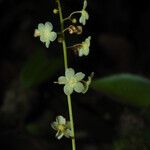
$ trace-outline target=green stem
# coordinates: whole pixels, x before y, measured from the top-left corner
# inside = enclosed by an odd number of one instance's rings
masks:
[[[68,104],[69,114],[71,126],[72,136],[72,150],[76,150],[75,137],[74,128],[74,124],[72,110],[71,97],[70,95],[67,96],[68,102]]]
[[[82,44],[83,43],[78,43],[80,44],[76,44],[72,46],[67,47],[67,49],[70,49],[75,47],[79,47],[80,46],[81,48]]]
[[[67,55],[67,49],[65,39],[65,35],[63,31],[64,31],[64,26],[62,12],[60,1],[61,0],[57,0],[58,5],[59,15],[60,19],[61,31],[63,38],[62,44],[63,46],[64,62],[65,70],[68,68]]]
[[[67,50],[65,38],[65,35],[63,31],[64,31],[64,24],[63,20],[62,11],[61,7],[60,0],[57,0],[58,5],[59,13],[61,28],[61,32],[63,37],[63,43],[62,41],[63,50],[64,62],[65,72],[68,67],[67,54]],[[71,125],[72,137],[72,150],[76,150],[75,137],[74,126],[73,117],[72,110],[71,97],[69,94],[67,97],[68,102],[69,116]]]
[[[80,11],[76,11],[74,12],[73,12],[67,17],[63,19],[63,21],[70,20],[71,20],[72,15],[77,14],[82,12]]]

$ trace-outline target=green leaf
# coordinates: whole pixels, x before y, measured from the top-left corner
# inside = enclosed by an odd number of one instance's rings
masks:
[[[56,58],[50,58],[49,60],[44,52],[45,51],[37,51],[27,62],[23,67],[22,71],[21,72],[21,82],[24,86],[28,88],[33,86],[37,86],[38,85],[44,81],[50,79],[50,77],[52,77],[61,66],[61,64],[60,59]]]
[[[104,93],[105,94],[109,96],[113,97],[117,100],[121,102],[137,106],[149,106],[150,104],[150,80],[146,79],[146,78],[135,75],[129,74],[118,74],[116,75],[115,75],[99,79],[93,81],[92,85],[91,85],[94,89]]]

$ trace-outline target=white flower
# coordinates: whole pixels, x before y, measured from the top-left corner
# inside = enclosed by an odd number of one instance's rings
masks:
[[[65,75],[66,76],[62,76],[58,78],[58,83],[61,84],[65,84],[64,88],[64,92],[67,96],[68,95],[72,94],[73,90],[77,92],[77,93],[81,93],[84,89],[84,87],[83,83],[80,82],[85,76],[86,75],[81,72],[76,73],[76,75],[74,69],[70,68],[68,68],[67,70],[66,68]]]
[[[52,42],[57,38],[57,34],[56,33],[51,30],[53,30],[53,26],[50,22],[46,22],[45,25],[41,23],[39,24],[38,25],[38,29],[35,29],[34,36],[36,37],[40,36],[40,41],[46,44],[44,45],[48,48],[51,40]]]
[[[88,1],[84,0],[83,9],[81,11],[81,17],[79,18],[79,22],[84,25],[86,24],[86,19],[87,21],[89,19],[89,15],[87,11],[85,10],[87,6],[87,2]]]
[[[91,37],[90,35],[88,38],[86,38],[84,42],[83,41],[81,45],[78,49],[78,53],[80,57],[84,55],[87,56],[89,54],[89,50]]]
[[[57,139],[60,139],[64,136],[68,138],[72,137],[72,135],[70,123],[69,121],[65,121],[67,120],[62,116],[57,116],[56,119],[56,121],[52,123],[51,122],[51,127],[55,130],[57,131],[56,135],[55,135]]]

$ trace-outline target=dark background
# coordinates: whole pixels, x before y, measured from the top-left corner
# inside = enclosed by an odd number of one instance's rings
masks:
[[[54,62],[52,67],[57,68],[52,75],[41,82],[29,88],[25,88],[20,81],[22,75],[29,58],[32,58],[37,51],[44,52],[49,60],[57,58],[63,65],[62,49],[60,44],[56,41],[50,44],[50,48],[46,49],[43,43],[40,42],[39,39],[33,37],[34,29],[37,28],[38,23],[44,23],[49,20],[54,26],[54,31],[59,31],[59,20],[58,16],[51,13],[56,6],[55,0],[0,0],[0,53],[0,83],[1,87],[0,94],[0,150],[10,149],[13,150],[40,150],[71,149],[71,141],[63,137],[60,141],[55,138],[55,131],[51,128],[50,123],[54,121],[57,115],[62,115],[68,118],[67,101],[62,91],[62,87],[52,84],[59,76],[63,74],[63,66],[59,67]],[[117,73],[124,73],[128,72],[144,76],[150,79],[150,6],[149,2],[144,1],[114,0],[88,0],[88,10],[90,17],[86,25],[83,29],[83,34],[80,36],[72,36],[67,33],[67,45],[80,42],[90,35],[92,36],[90,51],[90,55],[87,57],[78,58],[72,51],[68,51],[69,66],[75,68],[76,72],[81,71],[88,75],[93,71],[95,74],[94,78],[98,78]],[[139,108],[127,104],[119,103],[103,94],[90,89],[86,95],[73,94],[73,109],[75,124],[77,149],[88,150],[146,150],[150,149],[149,109]],[[79,0],[62,0],[63,15],[68,16],[72,11],[81,10],[83,1]],[[37,68],[40,63],[37,62]],[[45,68],[44,73],[47,73]],[[36,75],[38,79],[39,74]]]

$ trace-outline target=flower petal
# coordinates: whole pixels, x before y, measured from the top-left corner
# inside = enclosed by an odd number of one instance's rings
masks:
[[[36,37],[40,36],[40,33],[38,29],[35,29],[34,33],[34,37]]]
[[[83,9],[86,9],[87,5],[87,1],[85,0],[84,0]]]
[[[48,48],[49,48],[50,41],[48,41],[50,40],[46,41],[45,45],[47,49]]]
[[[66,119],[62,116],[58,116],[56,117],[56,121],[57,121],[59,125],[65,125],[66,123]]]
[[[85,19],[83,15],[81,15],[80,19],[79,17],[79,22],[84,25],[86,24],[86,23]]]
[[[89,36],[89,37],[85,39],[85,41],[88,45],[89,47],[90,45],[91,36]]]
[[[82,92],[84,95],[88,90],[90,85],[93,77],[94,76],[94,72],[92,72],[90,76],[89,76],[87,81],[85,82],[84,86],[84,90]]]
[[[84,94],[88,91],[90,83],[90,81],[87,81],[85,85],[84,86],[84,90],[81,92]]]
[[[67,81],[66,77],[62,76],[61,75],[58,79],[58,83],[61,84],[66,84],[67,82]]]
[[[40,35],[40,40],[41,42],[45,42],[45,36],[44,38],[43,34]]]
[[[50,39],[49,37],[50,41],[54,41],[57,37],[57,34],[55,32],[51,32],[50,35]]]
[[[51,127],[55,130],[57,130],[58,124],[58,122],[53,122],[52,124],[51,122]]]
[[[77,93],[81,93],[84,89],[84,87],[82,83],[81,82],[77,82],[74,87],[74,89]]]
[[[72,87],[67,84],[64,86],[64,92],[67,96],[68,95],[72,94],[73,90],[73,87]]]
[[[50,22],[46,22],[45,25],[45,30],[53,31],[51,30],[53,30],[53,26]]]
[[[70,129],[66,129],[64,133],[64,136],[68,138],[72,137],[72,133]]]
[[[59,140],[63,137],[64,133],[60,131],[58,131],[55,136],[56,136],[57,140],[58,138]]]
[[[81,72],[79,72],[74,75],[74,76],[77,81],[81,81],[85,76],[85,74]]]
[[[88,20],[89,19],[89,15],[87,11],[86,10],[84,16],[85,14],[85,19]]]
[[[65,72],[66,79],[67,78],[69,79],[74,76],[75,72],[74,69],[70,68],[68,68]]]
[[[71,129],[71,125],[70,121],[67,121],[66,123],[66,127],[67,129]]]
[[[83,48],[82,48],[81,49],[80,48],[78,52],[80,53],[78,53],[80,57],[83,56]]]
[[[88,46],[86,49],[84,49],[83,53],[86,57],[89,53],[89,48]]]
[[[45,26],[44,25],[43,23],[39,23],[38,25],[38,29],[40,33],[41,31],[42,30],[43,30]]]

